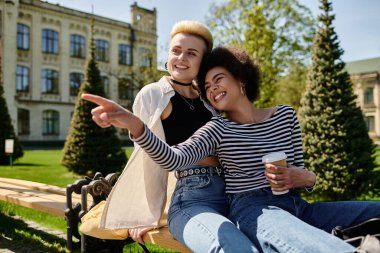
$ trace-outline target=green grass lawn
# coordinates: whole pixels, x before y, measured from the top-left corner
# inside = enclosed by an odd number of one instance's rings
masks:
[[[0,249],[4,248],[11,249],[17,252],[25,252],[20,247],[28,248],[37,250],[41,252],[67,252],[66,245],[66,240],[37,229],[29,228],[23,220],[31,220],[46,228],[66,233],[66,222],[64,218],[51,215],[2,201],[0,201]],[[26,151],[23,157],[13,163],[13,166],[0,166],[0,177],[12,178],[38,182],[57,186],[64,187],[82,177],[71,172],[65,167],[60,164],[62,154],[62,150],[36,150],[34,151]],[[131,244],[124,247],[124,252],[144,252],[137,244]],[[148,245],[148,249],[153,252],[175,252],[153,245]],[[129,158],[134,148],[127,148],[126,153]],[[16,218],[16,216],[22,217],[22,220]]]
[[[0,166],[0,177],[20,179],[48,184],[63,187],[65,187],[81,177],[73,173],[68,171],[68,169],[60,164],[62,156],[62,150],[36,150],[32,151],[26,151],[23,157],[13,163],[13,166]],[[134,148],[127,148],[126,152],[128,159]]]
[[[68,169],[60,164],[60,162],[62,155],[62,150],[39,150],[37,151],[26,151],[23,157],[17,161],[13,162],[13,166],[0,166],[0,177],[14,178],[43,183],[64,187],[73,182],[80,177],[68,171]]]
[[[65,240],[40,230],[29,228],[23,220],[27,220],[31,220],[46,228],[66,232],[66,221],[62,218],[15,205],[0,200],[0,249],[5,248],[12,249],[17,252],[26,252],[19,249],[18,247],[34,248],[42,252],[67,252]],[[38,182],[57,186],[64,187],[72,183],[81,177],[71,172],[65,167],[60,164],[62,154],[62,150],[37,150],[33,151],[26,151],[23,157],[13,163],[13,166],[0,166],[0,177],[12,178]],[[130,244],[124,248],[124,252],[143,252],[141,248],[135,244]],[[153,252],[174,252],[169,250],[152,245],[147,246]],[[376,162],[380,165],[380,149],[376,149]],[[129,158],[133,150],[132,147],[125,150]],[[22,220],[16,219],[15,216],[19,216],[23,218]]]

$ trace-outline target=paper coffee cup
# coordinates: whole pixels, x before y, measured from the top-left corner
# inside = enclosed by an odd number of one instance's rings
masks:
[[[287,156],[285,152],[272,152],[262,157],[262,161],[265,165],[265,163],[269,163],[274,165],[283,167],[287,167],[287,163],[286,160]],[[286,191],[273,191],[271,192],[275,195],[280,195],[289,192],[289,190],[284,190]]]

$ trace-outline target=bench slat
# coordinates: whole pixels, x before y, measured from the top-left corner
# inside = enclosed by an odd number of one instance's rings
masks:
[[[147,242],[158,245],[175,250],[176,250],[182,253],[191,253],[191,251],[179,242],[173,238],[167,227],[163,227],[161,228],[152,230],[145,234],[143,238],[145,243],[146,242]]]
[[[53,193],[59,195],[66,196],[66,190],[67,189],[56,186],[41,183],[29,181],[18,179],[4,178],[0,177],[0,182],[6,183],[19,186],[23,188],[27,188],[32,189],[39,191]]]
[[[16,179],[2,178],[0,176],[0,200],[8,202],[47,213],[62,217],[65,217],[66,203],[66,189],[58,187],[30,181]],[[150,231],[144,235],[144,241],[150,243],[158,245],[184,253],[188,253],[192,252],[179,242],[173,238],[166,226],[162,228]],[[82,202],[80,195],[73,193],[72,198],[73,204]],[[90,205],[91,201],[92,200],[88,200]]]
[[[0,199],[11,203],[30,208],[44,212],[62,217],[66,216],[65,215],[66,203],[66,196],[61,194],[66,192],[65,191],[58,188],[60,187],[55,187],[38,183],[21,180],[17,180],[0,178]],[[76,203],[80,203],[80,197],[76,196],[74,200]]]

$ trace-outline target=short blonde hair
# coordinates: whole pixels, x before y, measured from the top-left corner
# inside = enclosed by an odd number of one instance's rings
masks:
[[[201,23],[197,21],[189,20],[185,20],[183,21],[177,22],[173,27],[170,34],[171,38],[172,39],[176,34],[181,33],[185,33],[197,36],[201,38],[205,41],[208,53],[212,50],[213,44],[213,38],[211,33],[207,27]]]

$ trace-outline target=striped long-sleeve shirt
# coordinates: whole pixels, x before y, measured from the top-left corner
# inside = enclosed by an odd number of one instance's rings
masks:
[[[287,163],[300,167],[304,167],[301,138],[301,130],[294,109],[288,106],[280,105],[272,116],[268,119],[260,123],[244,124],[239,124],[229,120],[221,116],[214,116],[207,124],[202,127],[191,137],[186,141],[180,144],[171,147],[157,138],[146,127],[143,134],[138,138],[134,140],[163,168],[169,170],[174,170],[185,166],[190,165],[203,158],[212,155],[217,155],[221,164],[225,171],[226,189],[226,193],[237,193],[266,187],[270,187],[264,175],[264,165],[262,162],[262,157],[271,152],[284,151],[287,155]]]

